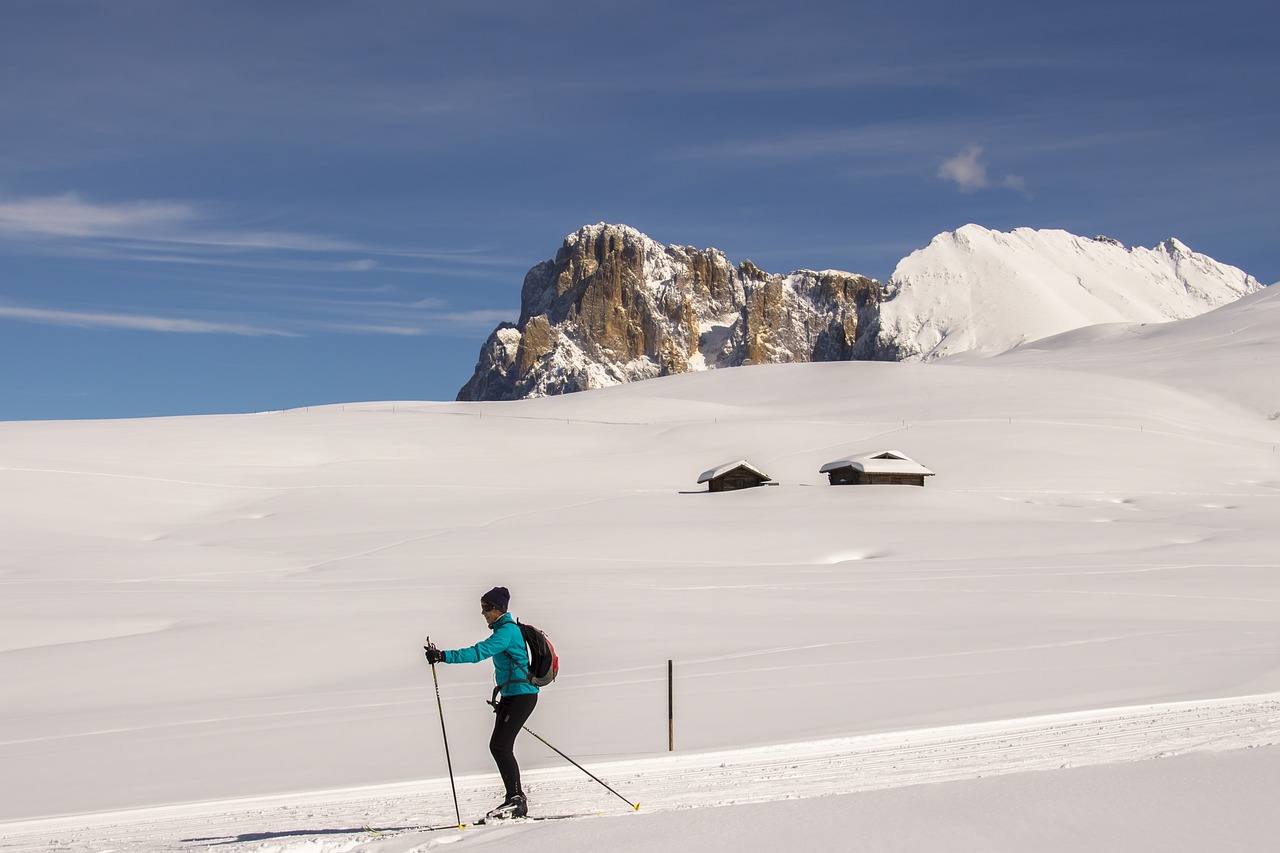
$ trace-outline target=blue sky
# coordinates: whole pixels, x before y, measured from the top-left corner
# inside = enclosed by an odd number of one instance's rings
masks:
[[[0,419],[53,419],[245,412],[362,400],[451,399],[470,375],[481,343],[498,321],[516,319],[523,272],[554,254],[565,234],[598,220],[632,225],[660,241],[715,248],[771,271],[835,268],[886,278],[900,258],[958,226],[1059,228],[1148,246],[1170,236],[1270,283],[1280,278],[1280,60],[1274,44],[1280,13],[1268,2],[895,2],[503,2],[438,0],[217,2],[6,0],[0,4]]]

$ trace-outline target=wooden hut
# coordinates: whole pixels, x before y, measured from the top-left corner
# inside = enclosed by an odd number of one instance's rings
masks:
[[[698,478],[698,483],[707,483],[709,492],[718,492],[735,490],[760,486],[769,482],[773,479],[744,460],[738,460],[706,471]]]
[[[933,476],[933,472],[898,451],[888,450],[858,455],[830,462],[821,467],[820,472],[828,474],[830,485],[874,485],[878,484],[924,486],[926,477]]]

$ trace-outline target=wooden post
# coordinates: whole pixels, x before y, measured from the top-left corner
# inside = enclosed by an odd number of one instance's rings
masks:
[[[669,740],[669,751],[674,752],[674,714],[673,691],[673,661],[668,659],[668,718]]]

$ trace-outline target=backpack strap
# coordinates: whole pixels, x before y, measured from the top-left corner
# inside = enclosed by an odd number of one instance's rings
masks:
[[[520,665],[511,653],[505,650],[501,653],[506,655],[510,662],[513,670],[518,669],[524,673],[524,678],[512,678],[505,682],[494,687],[491,699],[488,703],[493,707],[496,714],[499,695],[502,688],[514,683],[532,683],[532,675],[528,669]],[[521,636],[522,642],[524,642],[523,631],[521,631]],[[518,619],[515,624],[519,627]]]

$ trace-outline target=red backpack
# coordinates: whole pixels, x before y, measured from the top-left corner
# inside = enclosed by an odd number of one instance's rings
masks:
[[[558,677],[559,667],[559,659],[553,644],[543,631],[531,625],[516,621],[524,638],[528,650],[529,667],[526,681],[540,688],[550,684]]]

